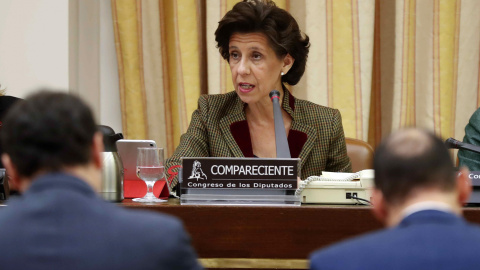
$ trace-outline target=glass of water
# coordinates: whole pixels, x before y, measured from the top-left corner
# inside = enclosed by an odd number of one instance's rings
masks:
[[[147,191],[146,195],[142,198],[136,198],[132,201],[139,202],[145,202],[149,203],[154,202],[166,202],[166,200],[158,199],[153,193],[153,187],[156,181],[163,179],[165,177],[164,170],[164,153],[163,148],[141,148],[141,147],[137,149],[137,163],[136,170],[137,176],[145,182],[147,186]]]

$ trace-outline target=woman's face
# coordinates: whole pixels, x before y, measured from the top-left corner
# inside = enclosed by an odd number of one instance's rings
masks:
[[[287,73],[293,63],[293,59],[289,54],[279,59],[269,44],[267,37],[261,33],[234,33],[231,37],[229,43],[229,63],[232,75],[232,78],[235,90],[243,102],[248,104],[252,104],[263,101],[270,102],[269,93],[274,89],[282,91],[281,78],[281,72]]]

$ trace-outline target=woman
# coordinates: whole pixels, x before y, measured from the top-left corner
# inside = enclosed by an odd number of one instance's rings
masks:
[[[288,12],[277,7],[272,1],[245,0],[236,4],[221,20],[215,33],[217,45],[222,56],[229,63],[235,91],[226,94],[201,96],[197,110],[193,113],[190,125],[186,133],[182,135],[180,144],[173,155],[166,163],[168,179],[174,187],[178,181],[176,174],[181,164],[180,157],[251,157],[276,158],[273,107],[269,92],[275,89],[280,91],[282,113],[292,158],[301,158],[300,171],[303,179],[313,175],[320,175],[322,171],[332,171],[349,172],[352,168],[347,155],[340,111],[294,98],[283,84],[295,85],[303,75],[310,44],[308,36],[303,37],[295,20]]]

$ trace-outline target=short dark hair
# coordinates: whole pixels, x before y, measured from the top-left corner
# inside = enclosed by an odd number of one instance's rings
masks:
[[[455,171],[452,160],[448,151],[442,140],[430,132],[424,130],[414,129],[406,129],[393,134],[382,142],[375,152],[374,160],[375,178],[375,184],[377,189],[381,190],[386,201],[392,204],[402,203],[411,192],[418,188],[436,188],[443,191],[452,191],[455,187]]]
[[[233,33],[253,33],[257,32],[265,34],[277,56],[280,57],[290,54],[295,60],[293,65],[289,71],[282,78],[282,82],[294,85],[298,83],[304,73],[310,44],[308,35],[303,36],[296,21],[291,14],[275,5],[275,3],[269,0],[245,0],[234,5],[233,9],[228,11],[219,23],[218,27],[215,33],[215,39],[220,53],[225,60],[229,61],[229,44],[230,38]]]
[[[9,111],[3,123],[3,129],[1,133],[1,140],[4,152],[8,154],[21,176],[30,177],[42,170],[52,172],[59,171],[68,166],[85,165],[91,161],[91,150],[94,135],[97,129],[91,110],[82,100],[69,94],[46,91],[40,91],[15,104]]]

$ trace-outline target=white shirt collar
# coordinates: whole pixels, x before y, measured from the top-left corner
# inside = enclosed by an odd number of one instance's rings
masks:
[[[423,211],[426,210],[436,210],[444,212],[456,214],[453,210],[452,207],[445,203],[436,201],[422,201],[424,202],[419,202],[411,205],[405,208],[402,212],[403,219],[417,212]]]

